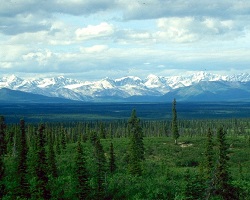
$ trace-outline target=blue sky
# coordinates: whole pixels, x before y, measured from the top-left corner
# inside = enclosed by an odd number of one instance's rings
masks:
[[[43,0],[39,1],[29,0],[1,0],[0,13],[0,42],[1,46],[0,57],[0,75],[14,74],[24,77],[63,75],[69,77],[85,80],[94,80],[107,77],[116,78],[131,75],[143,78],[151,74],[161,76],[180,75],[197,71],[205,71],[222,74],[231,74],[245,72],[250,73],[250,0],[205,0],[201,1],[193,0],[139,0],[135,1],[123,0]]]

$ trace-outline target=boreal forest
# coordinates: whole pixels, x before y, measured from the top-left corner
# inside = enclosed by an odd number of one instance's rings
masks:
[[[106,199],[140,199],[193,200],[197,199],[222,200],[250,200],[250,123],[249,118],[209,119],[179,119],[175,99],[172,105],[172,118],[164,120],[141,120],[135,109],[131,111],[131,116],[124,120],[98,120],[75,122],[60,122],[31,123],[21,118],[19,123],[7,123],[4,116],[0,116],[0,199],[89,199],[93,200]]]

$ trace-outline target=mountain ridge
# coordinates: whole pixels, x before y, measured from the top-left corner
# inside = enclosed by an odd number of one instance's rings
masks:
[[[150,74],[144,79],[134,76],[127,76],[116,79],[112,79],[107,77],[103,79],[95,81],[82,81],[61,76],[40,78],[24,79],[18,77],[14,75],[7,76],[0,78],[0,88],[6,88],[19,91],[51,97],[55,97],[80,101],[105,101],[105,99],[117,101],[132,101],[132,99],[143,99],[143,97],[150,99],[154,99],[154,101],[161,101],[164,97],[169,98],[174,96],[174,94],[181,99],[186,100],[191,100],[195,97],[198,97],[197,94],[210,97],[212,98],[212,93],[219,95],[221,91],[227,90],[229,93],[232,92],[232,98],[234,92],[241,90],[240,95],[246,97],[249,93],[250,84],[244,84],[250,82],[250,74],[244,73],[226,76],[204,72],[198,72],[193,74],[182,76],[171,76],[167,77]],[[185,90],[190,92],[185,94]],[[208,85],[205,87],[205,82]],[[226,95],[228,99],[230,97]]]

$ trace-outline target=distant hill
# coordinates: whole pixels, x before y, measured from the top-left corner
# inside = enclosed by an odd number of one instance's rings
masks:
[[[5,88],[1,88],[3,89],[0,89],[0,102],[3,103],[66,103],[75,102],[73,101],[68,99],[53,97],[49,97],[41,95],[35,94],[19,91],[9,89]]]
[[[178,99],[178,101],[206,101],[204,102],[211,101],[215,102],[218,101],[250,101],[250,82],[242,82],[210,81],[202,81],[198,83],[187,87],[178,88],[158,98],[159,101],[169,101],[173,99],[174,98]]]

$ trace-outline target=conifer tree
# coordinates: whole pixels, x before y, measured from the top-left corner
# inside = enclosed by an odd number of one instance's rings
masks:
[[[128,128],[130,139],[128,153],[128,168],[130,173],[134,175],[141,175],[142,171],[141,165],[141,161],[144,160],[144,148],[143,139],[142,128],[140,124],[140,119],[136,117],[136,112],[137,111],[133,110],[130,118],[128,121]]]
[[[0,155],[5,155],[6,153],[7,147],[6,140],[5,136],[6,138],[6,134],[5,131],[6,127],[5,120],[3,116],[0,116]]]
[[[173,137],[175,141],[175,144],[177,144],[177,141],[180,135],[179,134],[178,127],[177,118],[176,103],[176,99],[174,99],[172,105],[172,131]]]
[[[77,184],[76,185],[76,191],[78,199],[79,199],[83,200],[88,198],[90,189],[88,181],[88,175],[86,167],[86,159],[84,154],[82,145],[80,140],[79,138],[76,152],[77,150],[75,165],[75,172]]]
[[[4,179],[3,181],[5,174],[5,167],[3,159],[4,159],[5,149],[5,131],[6,127],[5,120],[3,116],[0,116],[0,199],[2,199],[6,191],[5,189],[6,189],[4,182]]]
[[[49,174],[53,177],[55,178],[58,177],[56,162],[56,157],[55,153],[54,148],[52,137],[52,133],[50,131],[48,134],[48,174]]]
[[[59,156],[61,153],[61,149],[60,142],[60,138],[58,134],[55,141],[56,141],[56,152]]]
[[[207,183],[207,196],[208,198],[211,194],[213,186],[214,167],[214,160],[213,143],[213,135],[211,130],[209,127],[207,134],[207,140],[205,154],[205,177],[204,177]]]
[[[204,185],[201,178],[197,175],[196,176],[196,173],[194,177],[192,177],[189,170],[187,170],[185,175],[185,179],[186,183],[185,190],[184,189],[185,199],[188,200],[199,200],[204,199]]]
[[[61,136],[61,145],[63,150],[67,149],[66,148],[66,140],[65,131],[66,130],[62,129]]]
[[[110,172],[113,173],[114,173],[115,169],[116,171],[115,157],[114,152],[113,143],[111,140],[110,149],[110,155],[109,162]]]
[[[35,167],[36,179],[36,193],[35,195],[37,199],[49,199],[51,198],[51,194],[49,189],[48,186],[48,168],[46,156],[45,145],[46,143],[44,131],[45,127],[42,123],[39,127],[38,131],[37,140],[36,160]]]
[[[105,174],[106,172],[106,159],[104,153],[103,147],[101,143],[99,138],[97,136],[96,132],[92,132],[91,135],[91,141],[94,147],[94,156],[96,164],[95,179],[96,177],[97,185],[97,193],[96,195],[97,199],[100,199],[104,194]]]
[[[216,171],[215,190],[215,194],[225,200],[231,199],[234,200],[238,199],[238,192],[230,183],[230,177],[228,169],[228,161],[229,159],[228,154],[228,150],[229,146],[226,142],[226,133],[222,127],[220,127],[217,134],[218,144],[219,155],[218,162],[216,167]]]
[[[29,188],[29,184],[27,176],[28,172],[27,171],[27,160],[28,148],[26,138],[25,122],[22,118],[20,121],[20,130],[17,137],[17,175],[18,183],[16,191],[18,197],[21,198],[29,198],[30,196]]]
[[[103,123],[101,121],[100,128],[100,138],[105,139],[106,137],[106,131]]]

